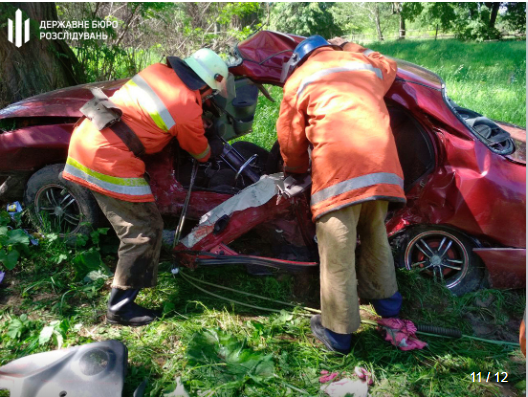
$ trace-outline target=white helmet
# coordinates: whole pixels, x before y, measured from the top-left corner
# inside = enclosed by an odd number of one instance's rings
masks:
[[[194,53],[183,61],[210,87],[224,97],[228,96],[227,82],[228,80],[228,68],[225,62],[213,51],[207,48],[202,48]]]

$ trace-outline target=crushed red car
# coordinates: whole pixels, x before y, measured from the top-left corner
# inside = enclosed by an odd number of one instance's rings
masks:
[[[526,272],[526,193],[525,130],[505,123],[495,122],[473,111],[458,106],[447,97],[445,84],[439,76],[416,65],[398,60],[398,76],[385,98],[404,173],[407,204],[390,212],[386,223],[398,266],[413,269],[444,284],[455,294],[462,294],[487,284],[497,288],[525,288]],[[251,132],[259,91],[270,97],[263,84],[280,85],[282,65],[303,37],[267,31],[263,31],[236,45],[229,63],[231,73],[235,76],[236,96],[225,100],[217,98],[207,105],[204,114],[225,141],[224,153],[221,160],[200,165],[193,190],[187,216],[195,221],[176,249],[182,262],[189,266],[240,263],[295,269],[314,267],[317,263],[317,250],[309,210],[309,179],[301,186],[290,186],[281,176],[281,160],[278,144],[269,152],[248,142],[239,142],[229,145],[227,141]],[[85,231],[87,221],[98,226],[103,218],[90,192],[60,178],[74,124],[81,115],[78,109],[91,98],[89,87],[101,87],[109,96],[127,80],[120,80],[66,88],[26,99],[0,110],[0,120],[5,130],[0,133],[0,201],[23,199],[37,225],[47,222],[63,233]],[[190,180],[192,159],[174,142],[162,152],[145,159],[152,189],[161,212],[167,220],[177,217],[181,211]],[[272,256],[242,255],[227,245],[251,231],[259,233],[259,245],[264,240],[272,245]]]

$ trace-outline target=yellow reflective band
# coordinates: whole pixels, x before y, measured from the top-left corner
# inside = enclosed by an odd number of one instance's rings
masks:
[[[127,82],[127,85],[138,99],[141,105],[159,128],[166,132],[176,124],[170,113],[162,101],[154,91],[142,77],[137,75]]]
[[[152,194],[149,183],[143,178],[123,178],[115,177],[100,173],[89,168],[83,165],[71,157],[68,157],[64,171],[74,176],[84,180],[101,188],[112,192],[135,196],[140,196]]]
[[[378,172],[352,178],[338,183],[323,189],[311,195],[311,205],[315,205],[321,202],[347,192],[379,184],[386,184],[400,186],[403,190],[403,179],[399,176],[393,173]]]
[[[195,159],[199,160],[205,157],[210,151],[210,147],[208,143],[207,147],[202,153],[198,154],[194,154],[189,152]]]

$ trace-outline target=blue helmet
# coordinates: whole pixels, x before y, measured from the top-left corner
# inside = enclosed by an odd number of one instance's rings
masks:
[[[283,65],[281,77],[281,81],[283,84],[289,76],[303,61],[309,55],[315,50],[322,47],[333,47],[337,49],[341,50],[341,47],[330,44],[328,41],[321,36],[317,35],[312,35],[304,40],[298,44],[294,50],[292,55],[288,62]]]

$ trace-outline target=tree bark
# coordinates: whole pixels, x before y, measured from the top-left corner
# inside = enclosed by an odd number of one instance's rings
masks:
[[[7,16],[15,22],[15,13],[17,9],[23,10],[23,21],[30,17],[30,40],[18,48],[8,41],[7,30],[3,26],[0,30],[0,109],[10,103],[44,92],[77,84],[84,82],[84,75],[75,55],[65,42],[61,40],[48,40],[39,38],[39,30],[40,22],[58,20],[54,3],[43,3],[6,3],[0,4],[0,15]]]
[[[404,40],[405,38],[406,32],[405,19],[401,12],[399,14],[400,23],[399,34],[399,40]]]
[[[375,13],[374,11],[375,17],[375,21],[377,32],[379,42],[384,40],[381,28],[380,20],[380,16],[379,7],[377,3],[375,7]]]
[[[486,4],[489,8],[491,5],[491,13],[490,17],[489,26],[490,29],[494,29],[494,27],[497,17],[501,2],[494,2],[489,5],[488,4],[490,3],[486,3]]]

